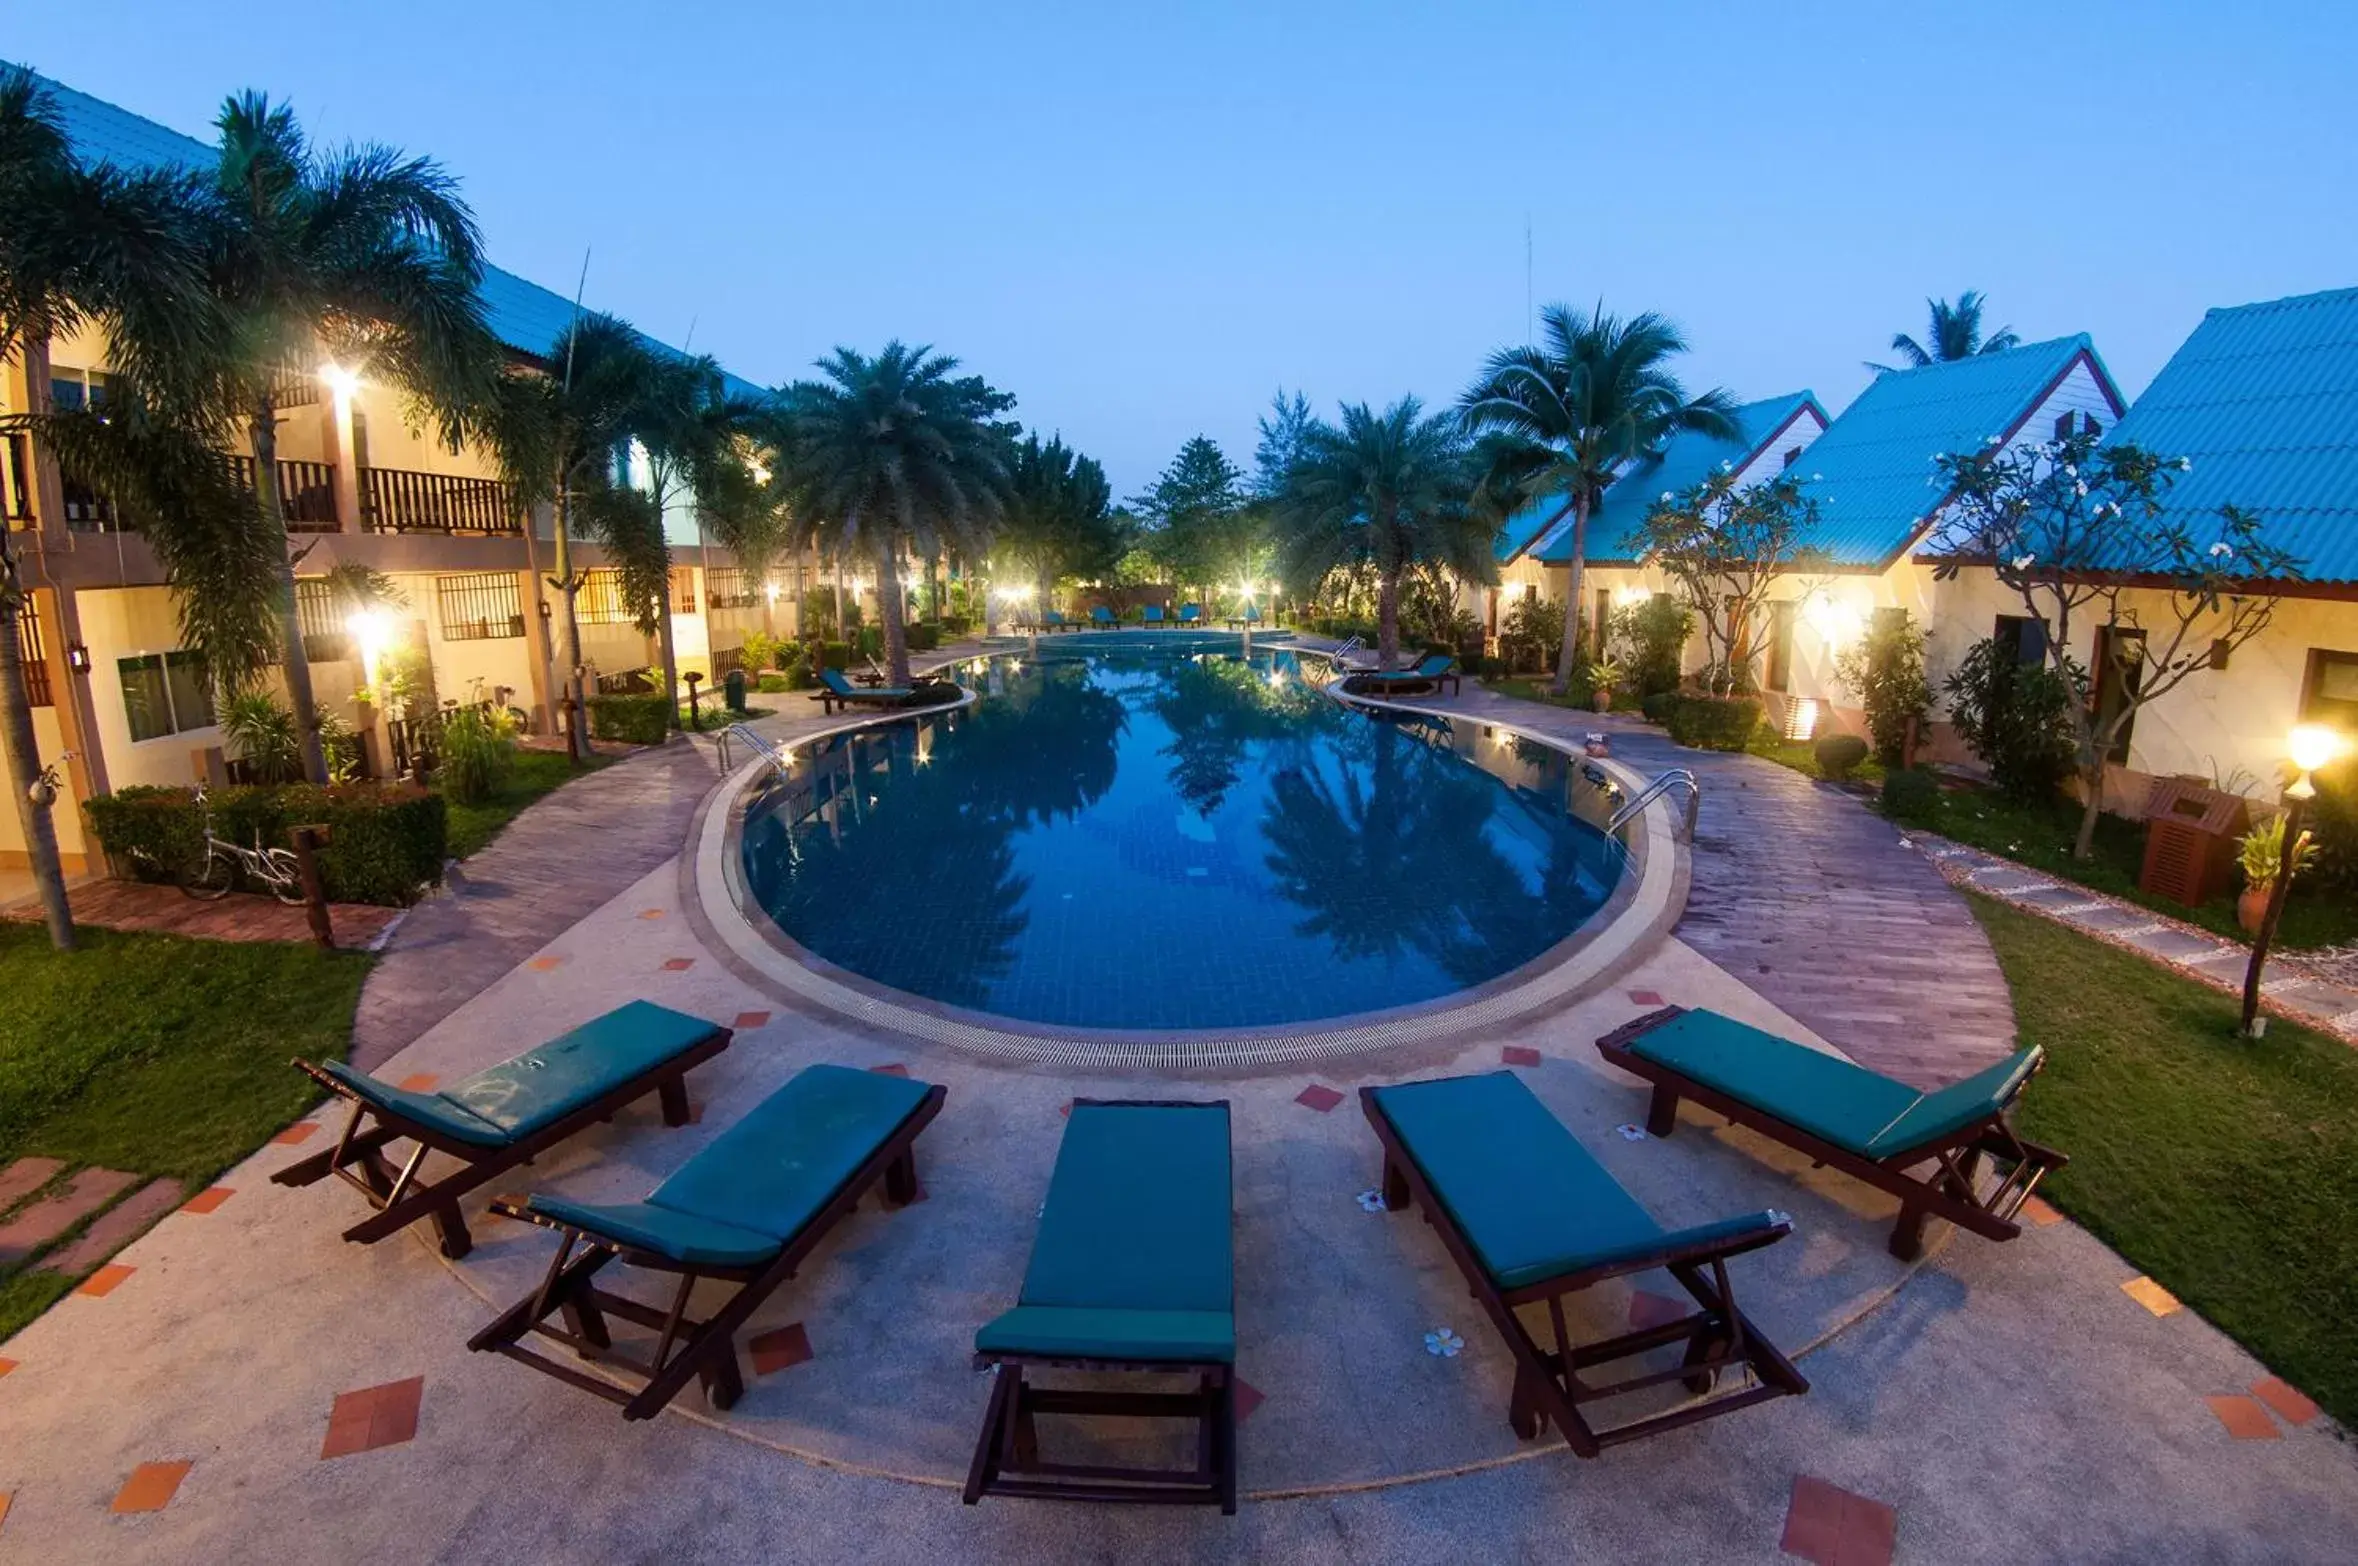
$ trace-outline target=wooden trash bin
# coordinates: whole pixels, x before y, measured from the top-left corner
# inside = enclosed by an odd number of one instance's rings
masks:
[[[2146,803],[2147,841],[2139,885],[2143,891],[2194,907],[2231,888],[2241,837],[2250,829],[2249,801],[2190,778],[2165,778],[2155,781]]]

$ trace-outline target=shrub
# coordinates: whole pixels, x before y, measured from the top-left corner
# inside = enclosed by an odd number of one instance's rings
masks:
[[[821,645],[819,667],[842,670],[849,667],[851,655],[850,645],[839,641],[829,641]]]
[[[476,709],[460,709],[443,722],[437,748],[436,778],[447,797],[461,804],[477,804],[497,793],[511,774],[516,747],[513,721],[503,712],[487,713]]]
[[[940,623],[942,633],[953,638],[964,636],[970,630],[970,622],[967,616],[961,613],[950,613],[942,616]]]
[[[673,719],[671,701],[661,693],[622,695],[594,695],[588,700],[592,738],[643,744],[660,744],[668,735]]]
[[[2316,885],[2345,892],[2358,892],[2358,760],[2342,760],[2312,775],[2318,793],[2311,810],[2310,821],[2317,853],[2314,875]]]
[[[1887,774],[1880,795],[1881,808],[1889,816],[1908,823],[1927,826],[1937,823],[1941,809],[1941,792],[1936,773],[1924,768],[1896,769]]]
[[[1501,655],[1514,671],[1551,671],[1559,654],[1564,632],[1565,610],[1561,601],[1537,595],[1515,601],[1502,623],[1499,637]]]
[[[293,712],[279,705],[266,691],[253,690],[230,697],[220,708],[219,722],[229,746],[257,783],[276,783],[297,780],[303,772],[299,731]]]
[[[447,802],[441,794],[409,785],[360,785],[225,788],[211,793],[214,834],[241,845],[288,846],[291,826],[318,824],[330,830],[318,860],[326,892],[331,901],[403,905],[413,901],[423,886],[440,883],[447,847]],[[84,803],[86,821],[118,873],[146,880],[168,880],[202,849],[203,825],[191,790],[134,786]]]
[[[758,630],[747,632],[741,651],[743,667],[754,674],[782,666],[785,658],[792,650],[793,644]]]
[[[758,690],[765,694],[777,694],[784,693],[794,688],[788,681],[788,676],[784,673],[772,671],[760,674],[757,683]]]
[[[939,646],[939,629],[936,625],[920,621],[906,627],[907,647],[912,651],[933,651]]]
[[[1754,699],[1691,695],[1681,696],[1668,705],[1665,723],[1674,742],[1698,748],[1739,752],[1747,747],[1760,721],[1761,704]]]
[[[1818,738],[1814,747],[1816,763],[1822,776],[1836,782],[1846,781],[1855,768],[1868,757],[1870,748],[1866,740],[1854,734],[1834,733]]]
[[[879,657],[882,651],[882,633],[879,627],[859,627],[857,645],[862,656],[872,659]]]
[[[1639,711],[1646,720],[1657,725],[1667,726],[1671,708],[1682,699],[1675,691],[1649,693],[1643,696],[1638,703]]]
[[[1865,637],[1835,657],[1835,674],[1840,683],[1861,698],[1873,739],[1873,754],[1887,767],[1900,766],[1911,719],[1920,732],[1930,719],[1932,695],[1924,667],[1925,631],[1902,610],[1893,616],[1878,614]]]
[[[1945,683],[1952,720],[1968,749],[1989,768],[1993,783],[2006,797],[2039,804],[2052,799],[2076,769],[2078,745],[2070,713],[2071,691],[2065,680],[2048,663],[2026,664],[1993,638],[1976,643]]]
[[[1625,666],[1637,694],[1642,698],[1679,689],[1684,648],[1693,630],[1693,612],[1669,594],[1660,594],[1615,612],[1611,619],[1612,637],[1626,648]]]

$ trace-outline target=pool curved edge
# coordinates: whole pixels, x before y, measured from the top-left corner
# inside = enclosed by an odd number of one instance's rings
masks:
[[[781,999],[862,1025],[1009,1065],[1183,1070],[1268,1068],[1427,1046],[1574,1002],[1600,990],[1659,946],[1684,910],[1691,873],[1687,848],[1677,841],[1670,806],[1659,798],[1647,807],[1628,839],[1628,866],[1609,901],[1586,926],[1522,966],[1484,984],[1411,1006],[1291,1024],[1204,1030],[1076,1029],[959,1008],[893,989],[833,965],[795,942],[744,896],[740,849],[746,806],[768,762],[755,757],[723,777],[698,806],[682,856],[682,900],[699,932],[741,977]],[[872,715],[797,737],[784,748],[794,752],[843,732],[950,710],[936,707],[923,713]],[[1643,776],[1611,758],[1599,758],[1626,790],[1643,788]],[[1546,735],[1485,719],[1528,740],[1569,755],[1573,749]],[[1408,703],[1351,699],[1369,705],[1461,717]]]

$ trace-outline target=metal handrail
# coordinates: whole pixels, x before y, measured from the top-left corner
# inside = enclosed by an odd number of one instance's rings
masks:
[[[1682,841],[1693,842],[1699,809],[1700,789],[1696,775],[1688,768],[1672,768],[1657,776],[1633,798],[1621,806],[1610,819],[1606,829],[1609,834],[1617,832],[1655,799],[1682,785],[1688,790],[1680,835]]]
[[[788,753],[767,740],[744,723],[734,723],[720,733],[720,764],[724,773],[730,769],[727,748],[730,742],[740,743],[770,764],[781,775],[788,773],[791,763]]]

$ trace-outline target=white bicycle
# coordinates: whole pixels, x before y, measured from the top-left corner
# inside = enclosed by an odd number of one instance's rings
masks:
[[[265,888],[283,904],[300,905],[305,901],[296,855],[291,849],[262,846],[258,831],[252,848],[219,838],[213,831],[207,791],[201,784],[194,790],[204,838],[202,847],[175,878],[183,893],[196,900],[213,901],[228,895],[242,875]]]

